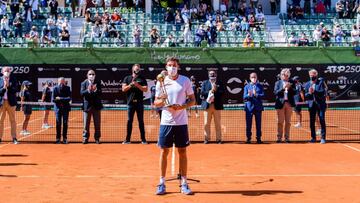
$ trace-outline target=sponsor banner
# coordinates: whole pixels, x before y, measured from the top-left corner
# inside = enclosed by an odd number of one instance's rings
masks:
[[[52,87],[56,86],[57,84],[58,86],[58,78],[38,78],[37,81],[37,90],[38,92],[42,92],[43,88],[47,81],[51,81]],[[72,78],[65,78],[65,84],[67,84],[70,88],[71,90],[72,88]]]
[[[196,85],[201,86],[203,80],[208,79],[208,70],[216,70],[218,74],[218,78],[222,81],[225,87],[225,93],[223,97],[224,103],[231,104],[242,103],[243,99],[243,89],[249,79],[249,74],[253,72],[257,72],[259,81],[264,87],[265,93],[264,102],[273,102],[275,98],[273,92],[274,85],[282,68],[291,68],[291,77],[299,76],[302,82],[308,81],[308,71],[313,68],[317,69],[320,77],[324,78],[329,89],[329,95],[332,100],[343,99],[360,99],[360,65],[345,64],[345,65],[322,64],[312,65],[300,65],[292,64],[288,65],[264,64],[259,65],[255,64],[228,64],[224,65],[218,64],[188,64],[181,66],[179,73],[189,77],[193,75],[196,79]],[[14,74],[17,78],[20,85],[23,80],[30,80],[33,84],[33,89],[36,101],[41,98],[41,90],[43,85],[46,80],[51,80],[56,86],[58,77],[65,77],[72,89],[73,103],[81,102],[80,89],[80,83],[86,79],[87,71],[91,69],[96,70],[96,79],[100,81],[103,94],[102,98],[105,103],[113,103],[122,104],[126,103],[126,99],[125,94],[121,91],[122,81],[126,76],[131,74],[131,65],[114,64],[110,65],[78,65],[73,65],[68,64],[64,65],[15,65],[11,66]],[[164,65],[152,64],[142,64],[141,67],[143,76],[147,79],[148,83],[149,91],[143,95],[147,101],[150,97],[150,87],[154,85],[154,80],[159,73],[164,69]]]

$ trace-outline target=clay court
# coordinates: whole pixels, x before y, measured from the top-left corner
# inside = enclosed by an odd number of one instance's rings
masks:
[[[244,112],[239,110],[226,110],[222,112],[224,138],[226,142],[222,145],[214,144],[205,145],[199,142],[194,142],[189,149],[189,178],[199,179],[199,183],[189,181],[195,196],[185,196],[179,193],[178,180],[167,182],[167,195],[159,197],[154,195],[155,189],[158,182],[158,149],[154,142],[148,145],[135,144],[125,145],[119,144],[125,136],[125,110],[104,110],[102,116],[102,138],[103,144],[99,145],[91,144],[81,145],[82,118],[81,111],[72,111],[70,118],[69,135],[70,145],[57,145],[51,144],[55,137],[55,129],[41,129],[42,111],[34,111],[29,128],[33,135],[26,137],[19,137],[20,145],[9,144],[5,141],[0,146],[0,178],[1,202],[141,202],[263,202],[360,202],[358,195],[360,176],[360,142],[337,142],[341,140],[360,139],[360,116],[356,111],[340,110],[329,110],[327,116],[329,140],[336,140],[324,145],[301,142],[309,139],[308,123],[305,119],[303,128],[298,129],[292,128],[293,139],[300,142],[289,144],[275,144],[276,121],[275,110],[264,111],[263,124],[264,145],[247,145],[242,142],[245,138]],[[201,113],[200,118],[190,117],[190,133],[192,141],[203,141],[202,126],[203,118]],[[156,141],[159,119],[151,119],[147,110],[145,120],[148,141]],[[134,122],[133,140],[140,139]],[[6,123],[5,140],[9,140],[9,129]],[[172,177],[170,162],[171,156],[169,156],[168,177]],[[22,112],[18,112],[17,121],[22,119]],[[53,112],[50,121],[54,123]],[[18,122],[18,132],[22,128]],[[303,115],[307,119],[307,111]]]

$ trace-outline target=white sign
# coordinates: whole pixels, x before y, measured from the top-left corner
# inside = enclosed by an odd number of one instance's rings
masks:
[[[48,81],[52,81],[52,87],[56,86],[58,83],[58,78],[38,78],[38,91],[42,93],[43,87],[46,83]],[[65,78],[66,85],[67,84],[70,88],[71,90],[72,88],[72,79],[70,78]]]

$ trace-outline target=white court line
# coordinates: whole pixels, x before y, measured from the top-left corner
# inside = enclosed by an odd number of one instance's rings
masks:
[[[189,177],[206,178],[241,178],[262,177],[360,177],[360,174],[244,174],[222,175],[215,174],[203,175],[199,174],[191,175],[190,173]],[[63,176],[51,176],[29,175],[19,175],[21,176],[17,176],[17,178],[69,178],[84,179],[105,178],[126,179],[130,179],[130,178],[134,179],[151,178],[157,178],[157,176],[147,175],[109,175],[105,176],[97,175],[85,175]]]
[[[338,142],[337,143],[342,145],[346,147],[355,151],[360,152],[360,149],[353,147],[349,145]]]
[[[22,137],[17,140],[19,141],[23,140],[32,136],[48,130],[50,129],[43,129],[41,130],[40,130],[27,136]],[[6,144],[0,146],[0,149],[5,147],[6,146],[11,145],[9,144],[13,144],[10,142]],[[69,119],[69,121],[76,119],[76,117]]]

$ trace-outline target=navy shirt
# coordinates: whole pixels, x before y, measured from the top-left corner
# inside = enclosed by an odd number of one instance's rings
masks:
[[[52,93],[50,88],[48,87],[44,88],[43,89],[42,94],[45,95],[45,99],[44,102],[51,102],[51,97]]]
[[[302,98],[301,97],[301,92],[304,92],[304,88],[302,84],[301,83],[297,83],[296,85],[295,83],[294,95],[294,99],[296,103],[299,102],[303,102]]]

